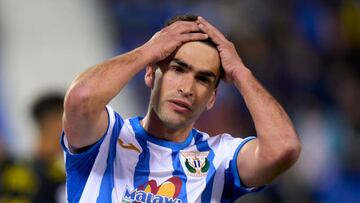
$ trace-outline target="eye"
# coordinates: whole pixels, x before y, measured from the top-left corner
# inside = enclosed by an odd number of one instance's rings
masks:
[[[206,85],[211,84],[212,81],[211,81],[209,77],[203,76],[197,76],[196,79],[202,83],[206,84],[208,84]]]
[[[185,71],[185,69],[183,67],[175,65],[171,66],[172,69],[173,70],[178,73],[184,73]]]

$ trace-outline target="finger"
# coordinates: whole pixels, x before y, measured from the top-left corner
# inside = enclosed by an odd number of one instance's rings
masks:
[[[201,31],[198,25],[194,20],[194,22],[186,21],[177,21],[171,25],[170,29],[175,31],[179,33],[186,33],[195,32],[199,32]]]
[[[221,42],[228,41],[224,35],[215,27],[203,18],[200,15],[198,18],[198,22],[200,30],[208,34],[209,34],[210,38],[217,44],[220,44]]]
[[[219,45],[224,41],[218,36],[210,29],[203,24],[199,24],[199,27],[202,32],[207,33],[212,40],[216,45]]]
[[[160,31],[157,32],[149,39],[152,40],[160,35]]]
[[[201,33],[189,33],[185,34],[182,34],[180,39],[183,43],[191,41],[199,41],[207,39],[209,36],[207,34]]]
[[[221,39],[226,40],[226,38],[222,33],[221,31],[220,31],[214,26],[202,17],[200,15],[198,18],[198,22],[201,24],[206,25],[204,26],[210,30],[208,31],[210,31],[220,38],[223,38]]]

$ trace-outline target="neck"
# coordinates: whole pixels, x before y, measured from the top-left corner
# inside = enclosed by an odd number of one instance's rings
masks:
[[[193,127],[193,124],[187,125],[188,126],[176,127],[170,127],[164,122],[160,119],[154,111],[150,110],[149,110],[146,116],[140,122],[144,129],[149,133],[156,138],[179,143],[185,141],[186,139]]]

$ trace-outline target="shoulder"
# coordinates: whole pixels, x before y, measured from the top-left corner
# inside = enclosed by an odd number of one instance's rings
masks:
[[[196,143],[197,142],[205,141],[213,143],[225,142],[240,141],[244,140],[242,139],[244,138],[235,137],[230,134],[226,133],[219,134],[210,136],[208,133],[204,132],[194,128],[193,131],[193,135]]]
[[[195,144],[198,144],[202,142],[206,142],[211,148],[219,148],[228,147],[232,148],[237,146],[244,140],[241,138],[235,137],[227,133],[224,133],[211,136],[207,133],[199,130],[198,129],[194,129],[193,131],[194,141],[195,139]]]
[[[215,151],[220,152],[227,156],[232,156],[239,151],[242,147],[244,145],[249,141],[257,137],[253,136],[250,136],[245,138],[235,137],[230,134],[226,133],[218,134],[219,135],[210,136],[208,133],[200,131],[201,130],[194,129],[194,140],[195,140],[194,144],[197,145],[201,145],[206,143],[209,147]]]

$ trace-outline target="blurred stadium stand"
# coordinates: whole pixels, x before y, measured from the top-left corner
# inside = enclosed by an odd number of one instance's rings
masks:
[[[244,62],[267,88],[284,106],[294,121],[303,144],[302,154],[296,165],[284,175],[260,193],[246,196],[238,201],[242,203],[329,203],[342,202],[355,203],[360,202],[360,135],[360,73],[360,2],[356,0],[228,0],[221,1],[209,0],[177,0],[173,1],[157,0],[118,0],[64,1],[43,1],[37,0],[37,4],[23,4],[19,8],[32,10],[25,13],[29,17],[41,8],[37,18],[29,18],[25,29],[21,21],[8,11],[17,11],[16,16],[23,12],[15,9],[21,4],[19,0],[1,0],[0,5],[0,23],[2,32],[15,27],[14,32],[20,29],[18,46],[9,45],[16,39],[7,40],[3,52],[4,60],[25,61],[21,64],[4,62],[3,73],[13,73],[6,77],[6,93],[11,94],[0,98],[4,103],[15,105],[20,110],[14,115],[5,115],[15,122],[25,111],[27,105],[24,101],[29,101],[54,81],[59,84],[55,87],[66,88],[76,74],[87,67],[113,55],[124,53],[144,43],[163,25],[164,21],[175,15],[187,13],[202,15],[217,26],[234,42]],[[255,133],[254,127],[241,97],[233,86],[221,83],[217,103],[213,110],[204,114],[197,126],[213,135],[224,132],[243,137]],[[143,74],[138,74],[130,84],[126,94],[135,106],[128,112],[124,112],[125,116],[145,113],[149,92],[143,84]],[[34,41],[35,30],[40,28],[45,33],[36,40],[52,36],[48,41],[40,41],[42,45],[48,43],[52,44],[37,50],[38,43]],[[23,57],[29,55],[36,58],[51,57],[47,62],[26,64],[30,60],[14,57],[19,55]],[[120,100],[125,97],[118,97],[114,106],[121,112],[121,106],[129,104],[129,100]],[[27,132],[28,126],[13,133],[20,134]],[[46,82],[41,82],[40,74],[48,75]],[[45,29],[54,29],[60,26],[54,33],[48,33]],[[57,12],[47,12],[57,10],[65,12],[62,16]],[[14,65],[20,70],[14,74]],[[54,21],[54,25],[48,22],[47,18]],[[17,78],[20,73],[26,76]],[[24,89],[28,85],[33,89]]]

